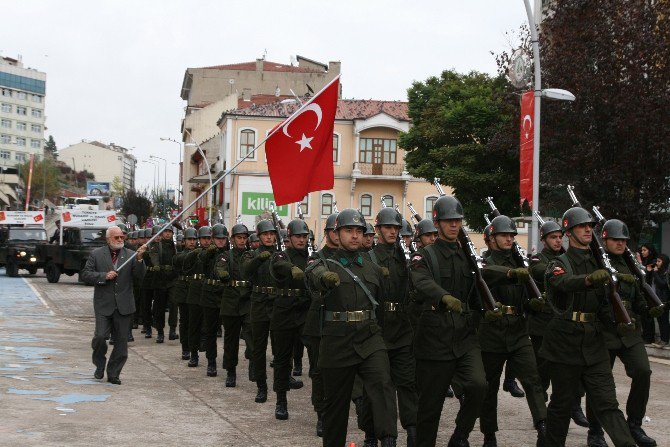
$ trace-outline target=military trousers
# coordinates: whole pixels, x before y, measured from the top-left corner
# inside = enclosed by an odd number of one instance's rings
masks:
[[[178,325],[178,305],[176,301],[172,295],[172,293],[169,293],[167,302],[168,310],[168,324],[171,329],[175,329]]]
[[[184,302],[178,303],[179,311],[179,332],[180,336],[179,340],[182,347],[182,351],[190,351],[189,342],[189,305]]]
[[[539,351],[542,345],[543,340],[543,336],[530,335],[530,337],[537,364],[537,371],[540,377],[541,384],[544,390],[545,402],[548,398],[547,395],[547,391],[549,387],[550,383],[549,373],[548,369],[547,362],[544,358],[539,355]]]
[[[211,307],[201,306],[202,312],[202,338],[205,345],[200,347],[206,352],[206,357],[209,361],[217,358],[217,333],[220,326],[219,322],[220,314],[219,308]]]
[[[152,289],[142,289],[142,314],[143,326],[150,329],[153,325],[153,315],[152,311],[154,296],[155,289],[151,288]]]
[[[223,357],[222,368],[227,369],[236,368],[238,364],[239,358],[240,335],[245,342],[245,358],[251,361],[253,342],[251,331],[250,318],[249,314],[233,316],[222,315],[223,329]]]
[[[198,304],[188,303],[188,333],[189,351],[192,353],[199,353],[201,340],[203,315],[202,307]]]
[[[460,357],[452,360],[438,361],[421,359],[417,359],[416,366],[416,382],[419,395],[417,417],[417,446],[432,447],[436,444],[439,422],[449,386],[453,382],[457,382],[464,396],[456,418],[456,430],[466,436],[471,432],[480,413],[487,389],[487,385],[483,363],[479,349],[472,349]]]
[[[615,385],[609,361],[605,360],[592,365],[571,365],[548,361],[552,392],[547,414],[547,424],[546,447],[563,447],[565,444],[575,397],[579,392],[581,382],[592,404],[592,410],[613,442],[616,447],[632,447],[636,445],[631,436],[628,425],[619,407],[616,397]]]
[[[642,421],[645,415],[650,391],[650,382],[651,370],[646,350],[643,343],[639,343],[630,347],[609,351],[610,357],[610,365],[613,366],[618,357],[624,366],[627,376],[632,379],[626,406],[626,414],[628,418],[638,421]],[[587,418],[592,422],[595,416],[592,409],[593,404],[587,394]]]
[[[133,286],[133,291],[135,306],[136,310],[132,316],[132,325],[138,325],[143,323],[142,312],[143,309],[142,304],[142,295],[143,293],[139,286]]]
[[[169,289],[154,289],[153,302],[153,324],[159,333],[162,333],[165,327],[165,317],[168,295]]]
[[[325,404],[324,399],[323,380],[321,371],[318,365],[319,353],[320,337],[308,336],[303,336],[303,343],[306,348],[309,362],[309,376],[312,383],[311,396],[311,400],[314,410],[317,414],[322,414]]]
[[[304,355],[305,347],[301,335],[302,329],[297,333],[294,339],[292,358],[293,360],[293,366],[302,368],[302,362]]]
[[[484,434],[498,432],[497,413],[498,394],[503,367],[506,361],[509,366],[512,376],[518,379],[525,392],[527,402],[535,424],[547,418],[547,412],[543,389],[537,369],[535,357],[532,346],[528,344],[512,352],[504,353],[482,352],[482,359],[488,384],[487,392],[482,407],[480,418],[480,429]]]
[[[289,383],[291,374],[292,362],[296,337],[302,332],[302,325],[287,330],[281,329],[272,331],[272,339],[274,359],[273,378],[273,390],[276,392],[286,392],[290,390]]]
[[[388,356],[385,350],[378,350],[357,364],[340,368],[321,368],[324,386],[324,393],[325,403],[323,417],[323,447],[341,447],[345,445],[347,432],[351,394],[356,374],[360,375],[374,414],[374,431],[378,438],[390,437],[397,438],[397,410],[394,387],[391,378]]]
[[[252,354],[252,363],[254,368],[255,380],[258,384],[267,384],[266,358],[266,354],[268,342],[268,338],[270,331],[270,320],[267,321],[257,321],[251,323],[252,339],[252,345],[253,349]]]

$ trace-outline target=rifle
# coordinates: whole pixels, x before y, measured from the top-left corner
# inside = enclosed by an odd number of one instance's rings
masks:
[[[282,237],[279,230],[284,229],[284,225],[277,213],[275,208],[274,203],[270,203],[270,207],[269,207],[272,218],[273,223],[276,229],[277,236],[276,241],[277,249],[284,252],[285,248]]]
[[[517,263],[523,265],[524,268],[529,269],[529,263],[525,252],[515,240],[512,245],[512,255]],[[528,277],[530,279],[526,282],[525,286],[530,298],[542,299],[542,294],[537,285],[532,277]],[[489,205],[492,211],[491,214],[495,217],[502,215],[495,205],[491,197],[487,197],[485,200]]]
[[[307,248],[308,252],[308,256],[311,256],[312,254],[315,250],[313,234],[311,230],[309,230]],[[302,202],[296,202],[297,211],[298,215],[298,218],[304,222],[305,222],[304,214],[302,210],[301,203]]]
[[[421,220],[422,220],[420,215],[418,213],[414,208],[411,202],[410,201],[407,205],[412,215],[411,216],[415,221],[417,225]]]
[[[398,239],[401,247],[404,253],[406,260],[409,261],[412,251],[417,251],[416,250],[415,246],[414,248],[413,246],[411,251],[410,249],[405,242],[404,238],[398,234]],[[401,221],[405,219],[404,218],[400,212],[399,210],[399,206],[397,203],[394,207],[394,208],[398,213],[401,217]],[[403,225],[404,227],[404,222]]]
[[[623,258],[627,266],[631,272],[639,281],[640,286],[648,306],[651,308],[654,307],[665,307],[665,305],[660,299],[654,290],[646,281],[646,272],[643,266],[638,263],[635,256],[628,246],[623,254]],[[598,206],[593,206],[593,210],[599,222],[598,222],[601,227],[605,224],[606,220],[602,214],[601,214]]]
[[[333,208],[332,206],[333,213],[339,213],[339,211],[337,205],[337,201],[334,201],[333,204]]]
[[[483,259],[478,255],[475,247],[465,229],[461,226],[458,236],[458,240],[465,252],[471,268],[475,276],[475,283],[477,287],[483,309],[495,312],[497,312],[498,308],[491,292],[482,274],[483,266]],[[441,197],[446,195],[440,184],[440,178],[434,178],[433,183]]]
[[[610,287],[607,288],[607,295],[614,315],[615,323],[624,324],[628,326],[632,325],[631,319],[627,311],[619,294],[620,284],[616,275],[617,271],[612,267],[609,256],[595,231],[593,232],[591,241],[589,247],[597,262],[599,268],[607,270],[610,277]],[[572,185],[568,185],[567,190],[572,202],[573,207],[582,207],[576,196]]]
[[[484,214],[484,219],[488,226],[489,225],[491,224],[491,221],[488,214]]]

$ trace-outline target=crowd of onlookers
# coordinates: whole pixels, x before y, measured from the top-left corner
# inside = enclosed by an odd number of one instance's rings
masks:
[[[666,303],[665,311],[662,315],[655,319],[648,316],[644,317],[642,321],[643,338],[646,344],[661,348],[670,349],[670,330],[669,309],[667,304],[670,300],[670,294],[669,281],[670,277],[668,269],[670,258],[664,254],[657,254],[656,249],[650,244],[642,244],[637,252],[638,261],[644,266],[647,272],[647,280],[661,300]],[[656,323],[658,323],[659,340],[656,339]]]

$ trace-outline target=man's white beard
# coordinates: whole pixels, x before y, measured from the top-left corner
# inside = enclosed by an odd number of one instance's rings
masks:
[[[122,242],[117,243],[111,242],[109,243],[110,247],[114,250],[118,250],[124,247],[124,243]]]

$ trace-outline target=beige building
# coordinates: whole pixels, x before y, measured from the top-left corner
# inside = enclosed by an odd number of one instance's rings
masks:
[[[58,150],[58,159],[77,171],[87,171],[94,174],[96,182],[113,182],[115,177],[119,178],[126,189],[133,189],[135,185],[135,174],[137,159],[130,153],[129,149],[110,143],[109,145],[95,141],[83,141]]]

